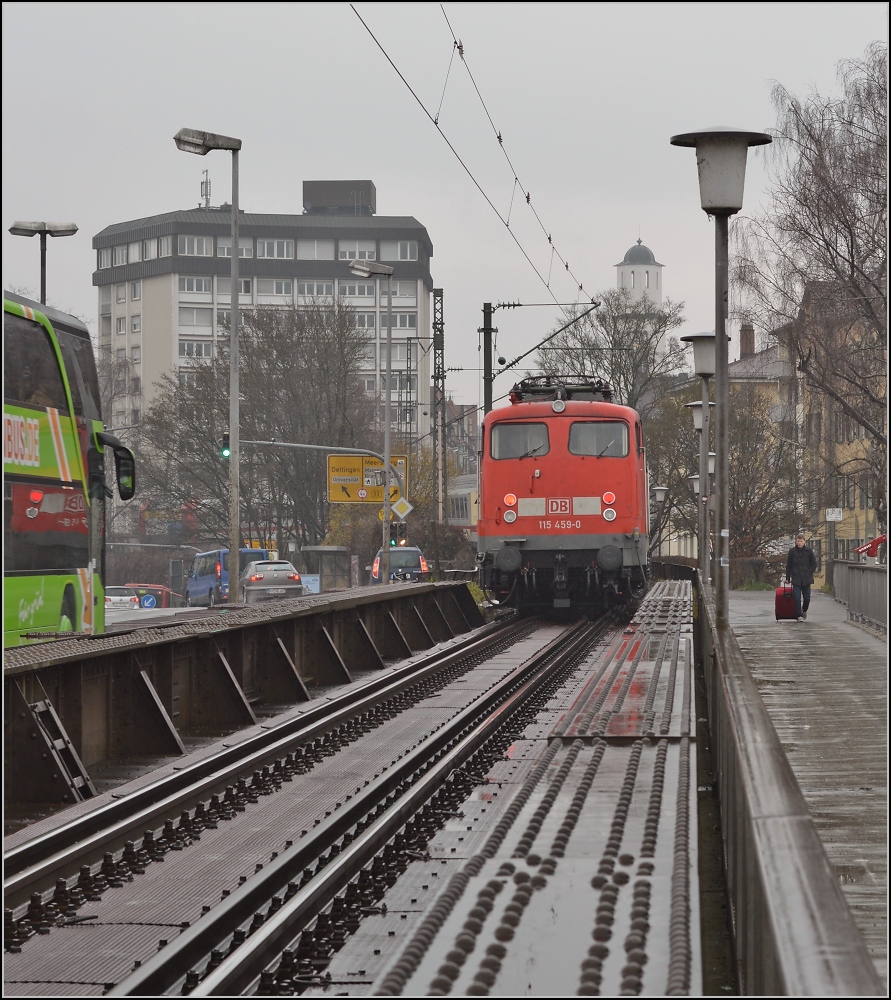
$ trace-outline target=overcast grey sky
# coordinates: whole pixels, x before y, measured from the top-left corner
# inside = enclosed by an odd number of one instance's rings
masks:
[[[247,212],[301,213],[304,179],[371,179],[377,187],[378,215],[412,215],[426,226],[434,244],[433,279],[444,291],[446,353],[447,389],[459,403],[481,399],[479,337],[483,302],[547,303],[551,297],[523,250],[563,303],[576,300],[577,284],[561,268],[520,190],[510,205],[515,182],[505,151],[555,246],[589,294],[615,285],[615,266],[639,236],[663,265],[665,294],[686,303],[685,333],[713,328],[713,226],[699,207],[694,153],[669,146],[670,135],[720,123],[761,131],[773,126],[772,80],[801,95],[811,87],[833,92],[838,61],[862,56],[868,43],[887,37],[885,3],[358,3],[354,6],[440,127],[430,121],[348,3],[3,3],[3,286],[39,293],[39,245],[6,232],[15,220],[74,221],[81,229],[75,237],[48,241],[48,302],[82,317],[96,331],[93,236],[110,224],[198,205],[203,169],[210,169],[214,205],[230,198],[231,157],[223,153],[201,159],[178,152],[171,137],[183,126],[241,137],[240,203]],[[557,308],[497,310],[498,352],[511,359],[532,347],[556,323]],[[745,211],[756,208],[763,197],[764,166],[750,155]],[[484,193],[510,222],[509,233],[442,137],[447,137]],[[453,56],[453,33],[463,44],[466,66]],[[507,373],[496,381],[496,397],[510,389]],[[505,141],[501,151],[486,112]]]

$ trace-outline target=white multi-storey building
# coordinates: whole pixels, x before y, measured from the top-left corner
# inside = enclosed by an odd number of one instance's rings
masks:
[[[414,438],[430,430],[432,244],[425,227],[412,217],[376,217],[376,190],[371,180],[353,181],[306,181],[303,185],[304,215],[239,214],[239,261],[240,307],[299,305],[311,299],[338,296],[354,308],[357,325],[368,335],[363,384],[368,394],[384,396],[388,307],[386,278],[360,279],[350,273],[349,260],[377,260],[392,267],[392,393],[394,430]],[[218,344],[229,337],[222,321],[227,320],[231,303],[231,205],[175,211],[109,226],[92,239],[98,262],[93,278],[99,297],[99,348],[110,358],[130,362],[129,395],[115,394],[115,411],[104,416],[113,427],[138,426],[160,376],[173,372],[185,383],[200,362],[213,357]]]

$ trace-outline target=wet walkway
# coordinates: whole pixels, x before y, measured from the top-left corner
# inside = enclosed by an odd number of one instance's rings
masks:
[[[730,592],[730,621],[798,781],[877,971],[887,985],[888,903],[887,899],[888,649],[885,641],[846,621],[846,608],[827,595],[814,593],[806,623],[774,620],[773,592]]]

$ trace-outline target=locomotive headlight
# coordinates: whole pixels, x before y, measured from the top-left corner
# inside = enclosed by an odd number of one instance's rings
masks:
[[[504,514],[504,521],[507,523],[512,523],[516,521],[518,515],[515,510],[507,510]]]
[[[507,493],[504,498],[504,502],[505,506],[510,507],[517,505],[517,496],[512,493]]]
[[[610,522],[615,520],[616,516],[616,512],[613,508],[608,508],[603,511],[603,516],[605,520]]]
[[[552,410],[556,413],[562,413],[565,409],[565,402],[559,399],[552,402]]]
[[[615,503],[616,499],[616,495],[610,491],[606,491],[602,496],[603,503],[607,505],[611,505]]]

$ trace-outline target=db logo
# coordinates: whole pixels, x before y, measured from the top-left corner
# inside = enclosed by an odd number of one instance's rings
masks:
[[[571,503],[569,498],[547,498],[547,514],[563,514],[567,515],[571,513]]]

